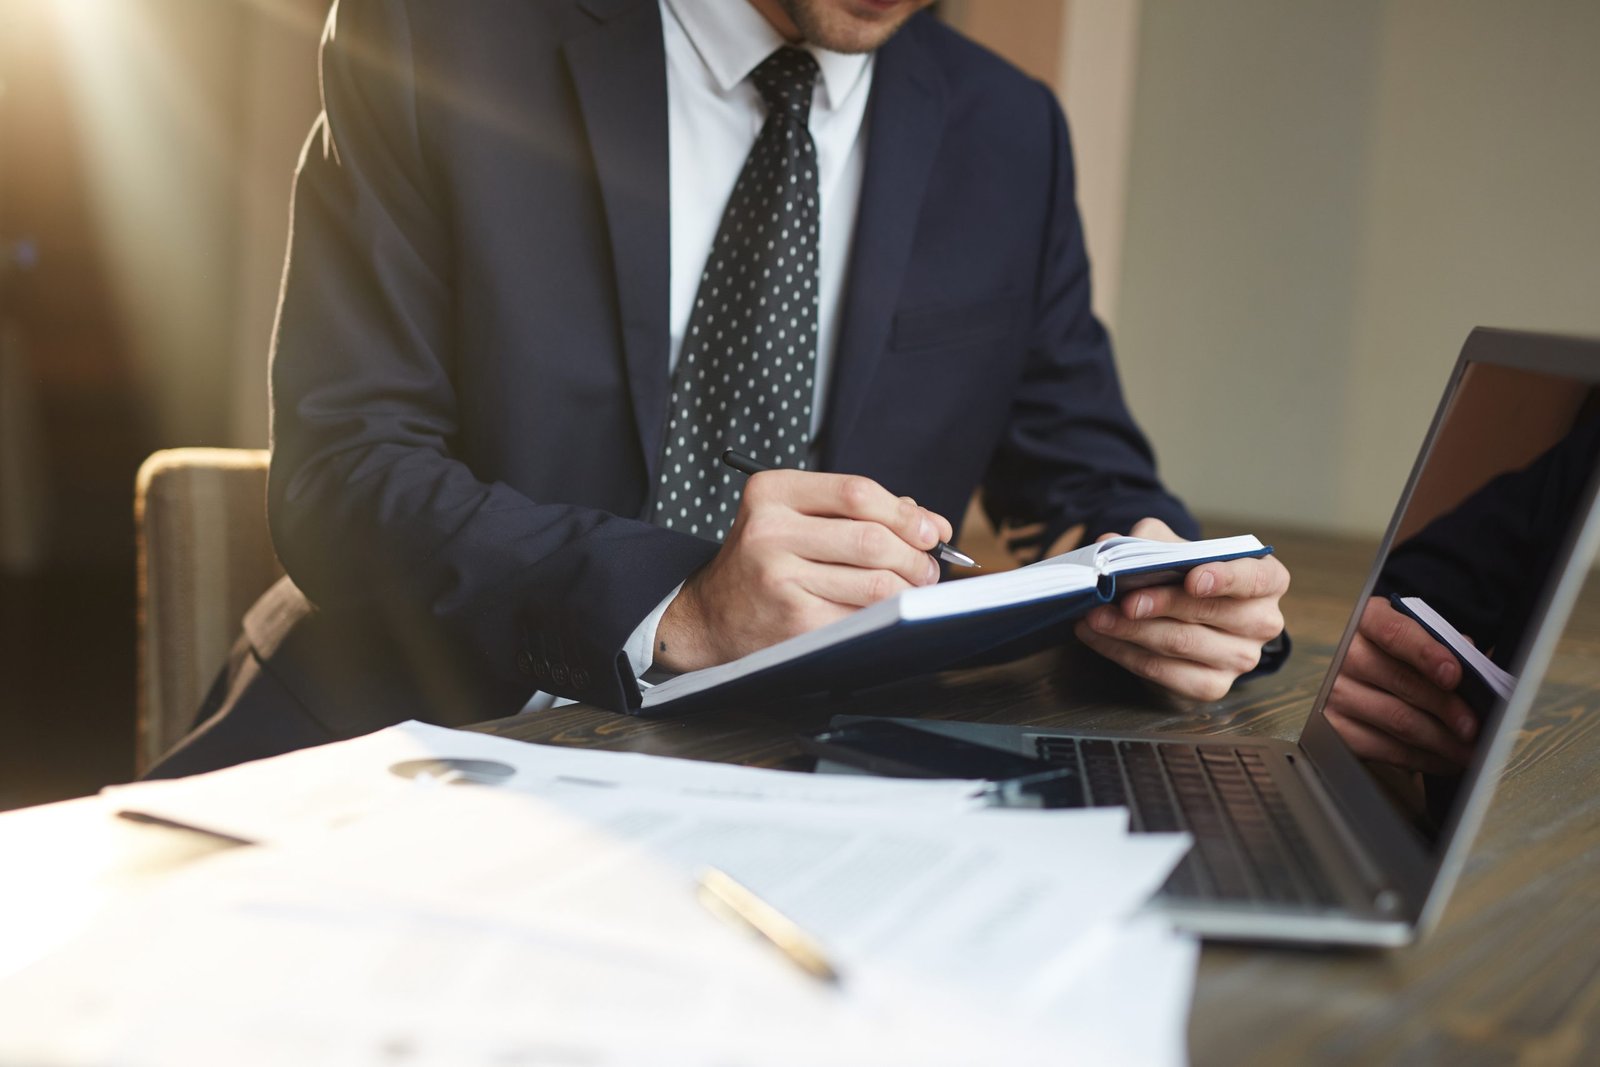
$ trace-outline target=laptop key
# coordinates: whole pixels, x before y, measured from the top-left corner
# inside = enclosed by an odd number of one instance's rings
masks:
[[[1283,798],[1264,763],[1259,758],[1253,763],[1245,760],[1251,780],[1260,792],[1264,808],[1297,869],[1302,887],[1316,905],[1330,907],[1337,905],[1337,897],[1298,822],[1293,818],[1287,803]]]
[[[1151,832],[1177,831],[1184,828],[1153,746],[1143,743],[1123,742],[1118,747],[1131,786],[1138,803],[1140,829]]]
[[[1110,741],[1082,740],[1078,748],[1083,761],[1085,779],[1089,793],[1091,806],[1131,806],[1127,795],[1120,762],[1117,758],[1115,746]]]
[[[1189,831],[1196,845],[1171,874],[1161,893],[1172,899],[1260,901],[1314,907],[1334,904],[1333,893],[1320,874],[1312,852],[1277,787],[1261,751],[1154,741],[1040,737],[1036,747],[1042,759],[1081,766],[1090,806],[1128,806],[1134,831]]]

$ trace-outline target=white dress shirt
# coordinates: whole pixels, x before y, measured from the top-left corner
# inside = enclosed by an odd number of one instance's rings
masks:
[[[670,258],[669,369],[676,365],[695,297],[725,207],[766,116],[765,104],[748,76],[767,56],[787,43],[748,0],[660,0],[666,60],[669,161]],[[865,113],[870,92],[873,56],[834,53],[807,45],[820,70],[809,121],[819,167],[819,322],[812,424],[813,441],[821,423],[839,331],[839,312],[859,202],[866,149]],[[635,629],[623,648],[637,677],[651,668],[659,621],[679,589],[674,589]],[[550,694],[539,692],[523,710],[542,710],[559,702]]]

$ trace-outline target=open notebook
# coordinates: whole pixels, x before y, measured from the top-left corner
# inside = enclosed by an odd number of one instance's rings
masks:
[[[1163,542],[1131,537],[1114,538],[1013,570],[909,589],[836,622],[721,665],[679,675],[644,690],[641,713],[735,703],[753,703],[780,696],[860,688],[949,667],[1045,627],[1073,619],[1129,590],[1180,580],[1183,573],[1201,563],[1268,554],[1271,550],[1251,535],[1190,542]]]

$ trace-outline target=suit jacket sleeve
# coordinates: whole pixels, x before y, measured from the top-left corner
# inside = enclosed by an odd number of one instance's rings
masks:
[[[1126,533],[1135,521],[1148,515],[1165,520],[1181,537],[1198,537],[1198,527],[1181,502],[1165,490],[1157,476],[1152,450],[1126,407],[1106,332],[1091,310],[1089,266],[1076,205],[1073,164],[1065,119],[1052,94],[1038,85],[1051,151],[1051,179],[1026,366],[1008,421],[984,482],[984,504],[996,526],[1042,524],[1043,532],[1027,541],[1044,551],[1069,527],[1083,522],[1086,541],[1106,532]]]
[[[482,480],[452,452],[459,422],[452,362],[451,232],[430,167],[425,116],[415,88],[410,33],[403,4],[384,0],[344,0],[330,17],[322,57],[324,111],[305,149],[297,177],[289,266],[286,271],[272,368],[274,434],[268,507],[275,544],[288,572],[320,610],[414,632],[399,635],[408,646],[443,641],[451,657],[526,696],[537,688],[619,710],[638,704],[638,691],[622,649],[630,632],[677,583],[714,554],[715,544],[593,509],[528,498],[506,485]]]

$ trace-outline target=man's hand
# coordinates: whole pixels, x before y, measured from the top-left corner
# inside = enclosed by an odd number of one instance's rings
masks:
[[[1084,644],[1133,673],[1186,698],[1204,701],[1220,700],[1239,676],[1257,667],[1263,645],[1283,631],[1283,620],[1278,604],[1290,582],[1288,570],[1273,556],[1204,564],[1188,573],[1182,586],[1156,587],[1137,591],[1116,604],[1096,608],[1076,624],[1075,633]],[[1131,529],[1134,536],[1170,541],[1181,541],[1163,521],[1146,517]]]
[[[1478,723],[1469,706],[1453,692],[1461,679],[1461,666],[1451,653],[1418,624],[1379,596],[1369,599],[1324,709],[1324,715],[1350,748],[1364,759],[1434,774],[1458,774],[1469,762]]]
[[[751,475],[745,486],[737,517],[717,557],[687,580],[662,617],[657,633],[656,665],[679,672],[720,664],[831,622],[904,589],[938,582],[940,569],[927,550],[953,536],[950,522],[864,477],[791,470],[777,470]]]

